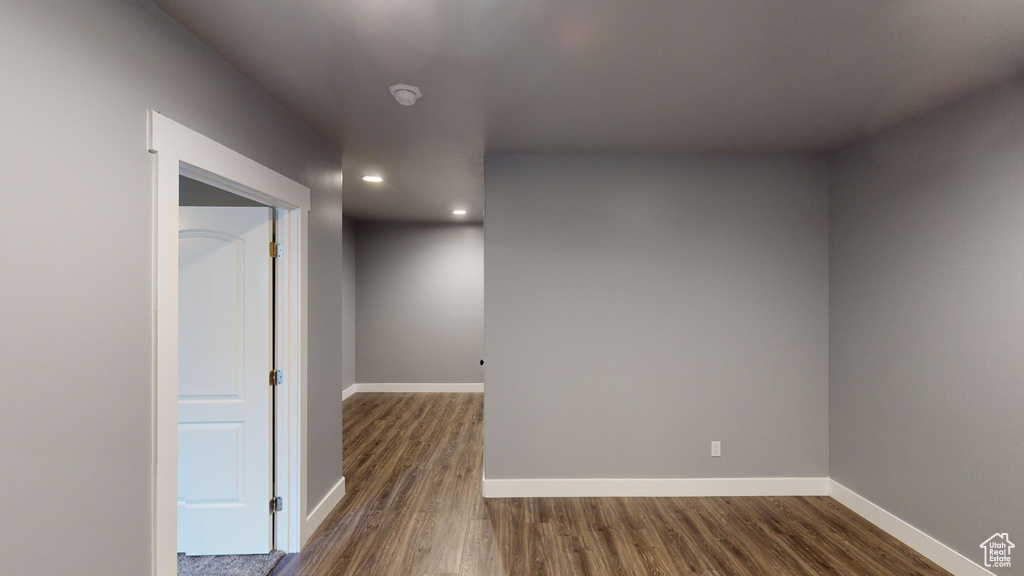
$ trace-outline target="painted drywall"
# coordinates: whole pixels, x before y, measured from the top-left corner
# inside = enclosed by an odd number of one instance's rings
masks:
[[[484,246],[482,225],[476,224],[456,225],[358,222],[356,228],[356,378],[358,383],[478,383],[484,381],[480,361],[483,357]]]
[[[828,475],[828,264],[827,173],[824,159],[812,156],[624,156],[490,155],[485,160],[486,204],[486,329],[485,462],[488,479],[553,478],[823,477]],[[722,441],[722,458],[710,458],[710,441]]]
[[[342,362],[342,388],[347,389],[356,382],[355,371],[356,307],[355,290],[356,286],[355,247],[355,223],[349,219],[345,219],[343,225],[343,272],[342,289],[343,309]]]
[[[335,402],[340,415],[340,356],[334,348],[326,353],[318,343],[333,336],[340,321],[341,299],[322,285],[341,283],[341,208],[340,157],[331,147],[148,1],[0,1],[0,54],[4,54],[4,89],[0,91],[0,150],[4,158],[0,188],[7,217],[3,231],[9,247],[0,253],[3,297],[0,301],[0,361],[9,393],[0,407],[0,484],[11,497],[5,507],[5,528],[0,529],[0,555],[5,573],[28,575],[98,573],[114,576],[136,576],[150,573],[153,401],[153,157],[147,150],[147,110],[153,109],[313,188],[310,222],[309,359],[309,414],[310,434],[308,487],[313,504],[341,475],[340,421],[326,407]]]
[[[182,175],[179,179],[179,206],[208,206],[231,207],[261,207],[266,205],[238,195]]]
[[[1024,533],[1024,359],[1024,99],[1024,81],[1018,81],[934,113],[840,152],[831,161],[830,456],[832,478],[975,561],[982,562],[980,544],[995,532]]]
[[[343,339],[343,322],[344,304],[340,288],[343,284],[343,218],[340,165],[314,165],[317,171],[311,185],[313,191],[310,215],[308,262],[309,299],[307,348],[308,352],[307,409],[307,463],[306,478],[307,496],[307,515],[342,478],[342,403],[344,359],[337,351]]]

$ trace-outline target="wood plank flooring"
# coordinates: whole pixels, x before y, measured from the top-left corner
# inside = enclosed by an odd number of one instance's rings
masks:
[[[711,576],[749,575],[814,576],[822,575],[925,576],[949,574],[828,497],[481,499],[483,394],[356,394],[343,404],[344,466],[348,492],[301,554],[287,556],[271,576],[414,575],[512,576],[543,575],[678,575]]]

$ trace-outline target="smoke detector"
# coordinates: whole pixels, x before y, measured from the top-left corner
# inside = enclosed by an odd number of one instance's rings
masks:
[[[397,102],[404,106],[411,106],[423,95],[418,87],[404,84],[397,84],[390,87],[390,92],[395,98]]]

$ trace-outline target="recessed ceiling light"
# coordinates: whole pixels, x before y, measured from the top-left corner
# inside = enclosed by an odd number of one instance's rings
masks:
[[[366,175],[361,178],[365,181],[372,183],[379,183],[383,182],[383,178],[378,175]]]
[[[455,215],[466,215],[467,213],[467,211],[466,210],[458,209],[451,212]]]

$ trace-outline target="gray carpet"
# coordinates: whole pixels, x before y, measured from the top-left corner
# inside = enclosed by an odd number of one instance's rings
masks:
[[[267,576],[285,555],[284,551],[274,551],[269,554],[263,555],[198,556],[187,556],[183,554],[178,554],[178,576]]]

